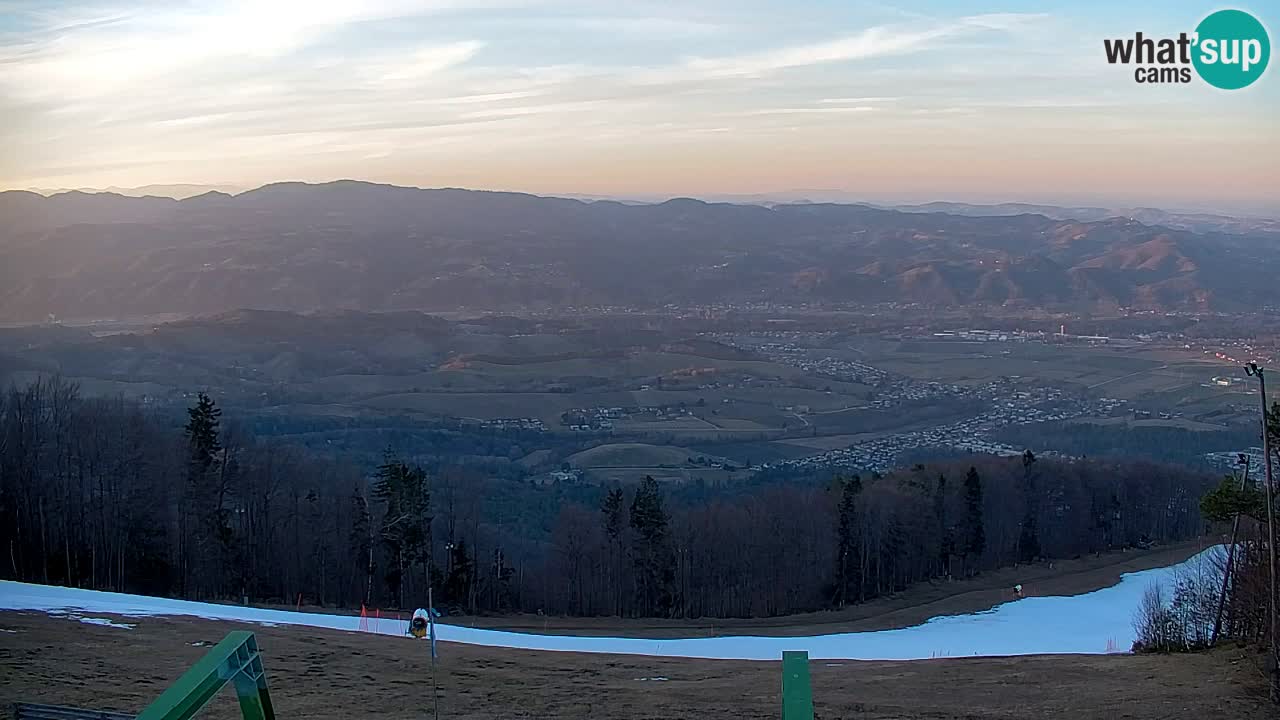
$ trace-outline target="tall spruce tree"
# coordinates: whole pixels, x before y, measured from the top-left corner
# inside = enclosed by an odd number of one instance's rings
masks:
[[[636,489],[630,509],[630,526],[634,530],[633,543],[633,561],[635,565],[638,589],[639,611],[644,615],[669,615],[674,605],[672,590],[675,574],[675,558],[668,539],[669,517],[665,508],[658,483],[650,476],[646,476]]]
[[[933,498],[933,508],[938,540],[938,546],[937,553],[940,575],[951,576],[951,560],[955,552],[955,532],[947,512],[947,495],[948,481],[945,474],[940,473],[936,482]]]
[[[623,591],[622,587],[623,571],[622,564],[624,552],[623,543],[623,532],[625,528],[625,495],[620,487],[614,487],[604,497],[601,504],[601,509],[603,516],[603,525],[608,545],[609,563],[607,568],[610,590],[612,594],[612,613],[622,615]]]
[[[196,404],[188,409],[188,421],[185,427],[185,435],[188,441],[190,465],[195,472],[204,472],[210,469],[217,459],[222,449],[219,436],[221,410],[205,392],[199,392]]]
[[[1025,510],[1019,534],[1017,555],[1020,562],[1034,562],[1041,554],[1038,527],[1038,514],[1039,502],[1035,485],[1035,468],[1036,458],[1030,450],[1026,450],[1022,456],[1023,466],[1022,491]]]
[[[847,480],[840,479],[841,498],[838,506],[836,603],[837,607],[844,607],[852,598],[862,601],[864,588],[860,571],[861,538],[857,515],[857,501],[862,489],[861,478],[855,475]]]
[[[976,563],[986,549],[986,541],[983,512],[983,492],[982,481],[975,467],[970,467],[964,480],[965,500],[965,515],[963,545],[962,550],[965,557],[966,573],[973,574]]]
[[[188,409],[188,420],[184,432],[187,442],[187,477],[182,492],[179,512],[180,572],[183,590],[197,596],[220,593],[223,583],[224,559],[231,541],[228,510],[224,505],[225,499],[219,489],[218,473],[225,460],[219,436],[221,410],[206,393],[200,392],[195,405]]]
[[[378,469],[374,486],[374,495],[385,506],[379,534],[394,565],[388,569],[385,578],[389,589],[401,607],[405,607],[405,586],[412,576],[411,571],[415,565],[426,565],[427,576],[430,572],[430,557],[427,551],[431,532],[431,502],[427,474],[419,467],[406,465],[389,452],[384,457],[384,462]]]

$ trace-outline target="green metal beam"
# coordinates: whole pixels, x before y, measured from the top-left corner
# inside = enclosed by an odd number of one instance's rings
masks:
[[[782,716],[783,720],[813,720],[814,716],[808,654],[804,651],[784,651],[782,655],[782,700],[783,707]]]
[[[213,698],[224,685],[232,683],[238,697],[243,717],[247,720],[274,720],[275,716],[268,689],[267,680],[254,634],[247,631],[235,631],[230,633],[153,702],[137,716],[137,720],[189,720]]]

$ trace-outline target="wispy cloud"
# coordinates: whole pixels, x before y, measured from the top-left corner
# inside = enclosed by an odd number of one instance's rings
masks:
[[[787,69],[904,54],[922,51],[945,39],[985,31],[1010,31],[1042,17],[1041,15],[998,14],[971,16],[950,22],[937,23],[922,29],[912,26],[877,26],[849,36],[766,51],[719,58],[692,58],[685,64],[689,70],[711,76],[755,76]]]
[[[373,70],[376,74],[376,81],[390,83],[418,82],[471,60],[485,44],[478,41],[462,41],[435,46],[421,47],[410,51],[393,54],[381,63],[381,70],[378,63],[364,66],[366,70]]]
[[[822,98],[817,101],[823,104],[851,104],[874,103],[891,103],[899,101],[901,97],[855,97],[833,98]]]
[[[769,108],[749,111],[741,114],[748,116],[775,115],[802,114],[837,114],[873,112],[880,109],[871,105],[858,106],[822,107],[782,108]]]
[[[32,25],[24,40],[7,43],[0,51],[0,60],[14,70],[3,79],[4,87],[17,98],[38,101],[61,99],[72,101],[102,97],[159,79],[179,77],[188,72],[206,74],[212,65],[252,59],[260,72],[280,71],[279,61],[350,25],[407,16],[421,17],[477,6],[458,0],[237,0],[213,4],[140,6],[104,11],[73,7],[31,12],[26,16]],[[425,72],[455,63],[449,56],[431,49],[405,59],[406,73]],[[478,43],[457,42],[446,45],[442,51],[465,55],[478,48]],[[379,50],[375,46],[360,48],[361,53]],[[480,7],[495,4],[478,0]]]
[[[946,3],[931,3],[925,12],[866,3],[826,4],[799,15],[783,4],[648,0],[614,5],[578,0],[0,0],[0,147],[0,183],[75,185],[199,181],[207,171],[243,184],[287,177],[360,176],[423,182],[420,168],[434,168],[446,182],[500,185],[512,177],[630,178],[646,171],[679,181],[690,175],[772,178],[790,165],[779,153],[809,157],[809,171],[843,177],[832,157],[877,155],[890,167],[916,166],[921,147],[949,148],[953,162],[968,157],[960,137],[980,160],[1026,155],[1009,150],[1016,136],[1057,141],[1088,117],[1089,127],[1101,127],[1138,103],[1164,103],[1161,115],[1128,114],[1165,127],[1164,142],[1178,132],[1207,134],[1198,115],[1170,116],[1188,96],[1104,86],[1106,66],[1082,62],[1081,48],[1098,44],[1044,13],[1007,13],[949,16]],[[799,175],[786,183],[826,182]]]

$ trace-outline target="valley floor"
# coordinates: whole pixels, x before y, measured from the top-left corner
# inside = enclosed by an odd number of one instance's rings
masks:
[[[814,661],[811,666],[816,711],[819,718],[903,719],[990,718],[1131,718],[1135,720],[1267,717],[1262,678],[1256,658],[1231,647],[1208,654],[1177,656],[1036,656],[892,662]],[[538,652],[440,644],[439,717],[452,719],[511,718],[590,718],[594,720],[776,718],[780,711],[780,665],[775,662],[716,661]],[[16,700],[138,712],[236,624],[183,618],[117,618],[134,629],[88,624],[38,613],[0,612],[0,717]],[[427,643],[391,637],[298,628],[245,626],[258,634],[278,716],[283,720],[379,717],[393,720],[432,717],[431,676]],[[225,690],[200,717],[235,718],[240,716],[230,691]]]

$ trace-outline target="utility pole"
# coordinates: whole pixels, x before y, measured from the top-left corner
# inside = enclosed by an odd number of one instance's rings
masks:
[[[1215,616],[1215,620],[1211,637],[1211,645],[1216,645],[1220,633],[1228,589],[1232,577],[1234,556],[1237,544],[1241,513],[1237,512],[1234,517],[1223,578],[1223,582]],[[1239,488],[1242,494],[1247,487],[1250,467],[1250,456],[1241,453],[1236,464],[1243,465],[1244,469]]]
[[[428,604],[427,611],[429,627],[429,651],[431,658],[431,678],[433,694],[433,720],[439,720],[439,694],[436,673],[436,639],[434,625],[435,614],[433,602],[433,590],[429,579],[428,592]]]
[[[1273,498],[1274,491],[1272,462],[1269,438],[1269,428],[1264,369],[1252,362],[1246,366],[1246,374],[1258,377],[1261,404],[1262,444],[1265,477],[1264,486],[1265,507],[1267,518],[1269,549],[1268,553],[1270,588],[1268,607],[1269,614],[1271,660],[1270,669],[1270,695],[1273,702],[1280,704],[1280,640],[1277,636],[1277,616],[1276,537]]]

